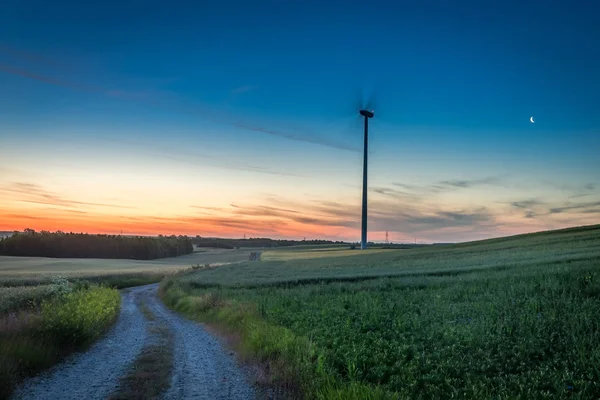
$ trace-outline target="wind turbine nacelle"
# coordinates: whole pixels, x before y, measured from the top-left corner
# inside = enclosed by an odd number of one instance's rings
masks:
[[[368,118],[373,118],[374,114],[374,112],[373,111],[365,110],[361,110],[359,111],[360,115],[361,115]]]

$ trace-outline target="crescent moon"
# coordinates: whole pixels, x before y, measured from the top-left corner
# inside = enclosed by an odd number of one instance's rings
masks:
[[[535,123],[534,118],[532,115],[530,118],[530,122],[533,123]]]

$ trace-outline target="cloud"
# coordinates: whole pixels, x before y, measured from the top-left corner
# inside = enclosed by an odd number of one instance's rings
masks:
[[[510,202],[510,204],[513,208],[525,210],[523,215],[525,219],[532,219],[545,214],[545,212],[541,211],[542,206],[546,205],[546,203],[540,200],[536,199],[526,199]]]
[[[191,208],[206,210],[211,211],[221,211],[225,209],[222,207],[211,207],[195,205],[190,205]]]
[[[131,91],[108,89],[100,87],[81,84],[55,78],[31,72],[21,68],[17,68],[4,64],[0,64],[0,71],[6,73],[19,76],[44,83],[73,90],[101,94],[112,97],[146,101],[152,102],[152,104],[156,104],[155,99],[159,92],[151,91]]]
[[[545,203],[539,200],[535,199],[525,199],[527,200],[515,201],[510,203],[513,207],[523,209],[528,209],[539,206],[544,205]]]
[[[84,85],[75,84],[73,83],[57,79],[33,73],[24,69],[12,67],[4,64],[0,64],[0,71],[10,74],[15,75],[53,85],[67,88],[79,91],[94,92],[103,92],[101,90]]]
[[[342,143],[331,141],[307,132],[295,132],[288,130],[268,128],[264,126],[255,123],[236,121],[226,121],[221,118],[219,119],[214,119],[215,122],[229,124],[240,128],[275,136],[281,137],[287,139],[320,145],[346,151],[357,152],[361,152],[361,150],[355,146],[353,146]]]
[[[302,175],[294,174],[281,171],[276,171],[257,166],[246,164],[238,164],[214,161],[210,161],[202,159],[202,155],[197,154],[193,155],[180,154],[178,155],[169,155],[162,153],[151,153],[147,152],[146,154],[155,157],[166,159],[193,166],[208,166],[221,169],[249,172],[271,175],[294,177],[302,177]]]
[[[373,231],[391,231],[416,233],[433,232],[442,230],[468,227],[473,230],[483,227],[487,227],[495,223],[495,217],[485,208],[478,208],[467,210],[449,210],[442,207],[437,208],[432,206],[414,206],[409,203],[380,201],[372,201],[369,205],[369,228]],[[232,214],[245,218],[249,217],[262,219],[269,218],[287,221],[289,226],[306,225],[313,226],[317,230],[337,228],[342,229],[359,229],[361,212],[359,205],[317,200],[300,203],[272,196],[264,200],[269,206],[254,206],[238,205]]]
[[[575,199],[584,197],[588,197],[594,194],[598,188],[598,184],[594,183],[588,183],[584,185],[579,187],[568,186],[564,189],[573,193],[569,196],[569,199]]]
[[[266,194],[259,204],[237,203],[222,207],[191,205],[189,214],[166,216],[166,217],[99,214],[88,209],[88,214],[70,214],[51,211],[40,213],[40,223],[29,222],[33,229],[71,229],[80,230],[83,225],[106,231],[148,232],[179,233],[239,237],[243,234],[278,237],[319,237],[358,240],[360,225],[361,209],[358,201],[350,203],[320,199],[302,201]],[[568,213],[577,213],[581,217],[600,214],[600,202],[572,203],[550,207],[565,218],[546,220],[542,223],[534,220],[541,215],[551,219],[547,202],[536,199],[517,200],[509,203],[510,207],[523,211],[523,218],[516,222],[502,221],[503,212],[477,206],[462,208],[449,207],[442,202],[432,203],[404,201],[383,196],[369,202],[369,239],[381,238],[382,232],[389,231],[396,240],[408,240],[443,241],[448,242],[474,239],[522,232],[533,227],[545,228],[566,226],[580,220]],[[89,203],[68,200],[26,182],[12,184],[11,189],[27,193],[40,192],[51,197],[41,197],[41,201],[72,205],[75,211],[83,209],[76,206]],[[17,218],[16,225],[22,224]],[[13,228],[5,223],[6,228]]]
[[[525,213],[524,217],[530,219],[535,218],[537,215],[534,211],[530,210],[526,210]]]
[[[112,97],[129,99],[144,102],[153,106],[162,107],[177,112],[199,116],[210,121],[243,129],[280,137],[291,140],[305,142],[346,151],[361,152],[360,148],[335,141],[329,140],[313,132],[302,131],[298,132],[288,129],[268,127],[256,122],[245,121],[235,116],[214,110],[210,105],[196,106],[185,105],[178,102],[178,97],[172,93],[167,103],[153,91],[129,91],[117,89],[109,89],[97,86],[78,84],[67,80],[54,78],[31,72],[25,69],[14,67],[0,63],[0,71],[45,83],[74,90],[101,94]],[[246,86],[236,89],[242,93],[251,90],[250,86]]]
[[[8,55],[12,57],[26,61],[30,63],[54,68],[61,67],[65,68],[65,65],[45,55],[21,49],[16,48],[5,44],[0,43],[0,52]]]
[[[596,207],[600,206],[600,201],[594,201],[596,202],[575,203],[577,204],[567,203],[566,205],[558,207],[550,208],[549,211],[550,214],[557,214],[566,212],[571,211],[586,213],[588,213]]]
[[[244,85],[231,90],[231,94],[236,95],[238,95],[249,92],[258,88],[258,86],[256,85]]]
[[[135,209],[135,207],[124,206],[106,203],[85,202],[68,199],[57,194],[49,191],[38,185],[24,182],[13,182],[6,185],[0,186],[0,198],[4,197],[5,199],[15,200],[21,202],[35,204],[74,208],[79,208],[83,206],[94,206],[123,209]]]
[[[499,177],[485,177],[487,178],[464,180],[466,179],[454,179],[439,181],[434,183],[421,185],[409,184],[398,182],[391,183],[396,188],[386,187],[372,187],[370,191],[385,196],[392,197],[396,199],[413,200],[417,200],[440,193],[450,192],[486,185],[499,185],[503,183]]]
[[[303,205],[297,205],[298,209],[276,207],[272,206],[239,206],[232,210],[232,214],[244,217],[279,218],[288,221],[303,224],[326,226],[351,227],[355,225],[354,221],[346,219],[347,215],[343,215],[333,212],[324,212],[322,207],[311,208],[309,212],[302,212]]]
[[[456,211],[432,211],[413,209],[398,214],[395,219],[383,218],[375,218],[377,224],[381,227],[392,225],[409,227],[411,231],[434,230],[455,227],[476,226],[482,223],[487,223],[493,221],[492,215],[484,208],[471,211],[462,210]]]
[[[188,151],[160,144],[145,142],[138,139],[129,139],[121,137],[113,137],[95,136],[95,139],[102,140],[113,144],[117,141],[119,145],[124,144],[131,146],[131,151],[153,157],[166,159],[180,163],[196,166],[208,166],[220,169],[230,170],[291,177],[305,177],[305,175],[291,173],[280,170],[275,170],[253,165],[241,163],[237,160],[233,161],[228,161],[226,157],[205,153],[201,153],[194,151]]]
[[[441,181],[439,184],[440,186],[444,186],[460,188],[469,188],[477,186],[485,185],[496,184],[500,183],[500,179],[497,177],[488,177],[483,179],[463,180],[457,179]]]
[[[569,201],[561,204],[554,202],[544,201],[537,199],[525,199],[511,202],[510,205],[515,208],[524,210],[524,217],[528,219],[539,217],[549,216],[555,214],[564,214],[593,213],[597,212],[600,205],[600,201],[580,202],[573,202]]]

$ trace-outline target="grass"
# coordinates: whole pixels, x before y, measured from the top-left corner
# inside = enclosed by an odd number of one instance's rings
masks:
[[[166,327],[155,322],[156,318],[150,309],[144,304],[142,307],[142,311],[147,320],[151,323],[150,331],[153,335],[154,341],[144,346],[140,354],[134,362],[129,372],[121,378],[119,386],[115,393],[110,396],[110,400],[158,399],[163,393],[169,387],[173,365],[173,350],[174,342],[173,333]]]
[[[600,225],[454,245],[447,245],[340,256],[307,258],[294,255],[279,260],[197,271],[166,280],[161,286],[161,294],[167,305],[196,319],[212,322],[241,335],[239,350],[245,357],[272,366],[274,384],[287,386],[292,393],[310,398],[341,399],[416,398],[523,399],[562,398],[595,399],[600,397]]]
[[[15,312],[19,310],[27,308],[31,309],[36,307],[43,299],[51,297],[54,293],[54,285],[50,284],[43,284],[45,285],[28,286],[0,287],[0,315],[4,315],[10,312]]]
[[[7,398],[17,383],[27,376],[31,376],[57,362],[70,352],[82,349],[101,336],[117,317],[120,306],[120,296],[117,290],[98,286],[76,288],[57,294],[53,298],[42,300],[38,311],[26,311],[3,317],[0,324],[0,394],[0,398]]]

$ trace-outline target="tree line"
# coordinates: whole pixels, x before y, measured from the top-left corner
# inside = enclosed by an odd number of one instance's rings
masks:
[[[288,240],[282,239],[260,238],[237,239],[217,238],[213,238],[197,236],[191,239],[193,244],[199,247],[210,248],[215,248],[232,249],[242,247],[254,247],[265,248],[291,246],[304,245],[340,244],[348,244],[342,241],[318,240]]]
[[[150,237],[90,234],[78,233],[50,232],[46,231],[36,232],[31,229],[27,229],[23,232],[16,232],[11,236],[0,239],[0,255],[13,256],[25,256],[67,258],[91,258],[147,260],[184,255],[193,253],[193,245],[191,239],[186,236],[166,236]]]

